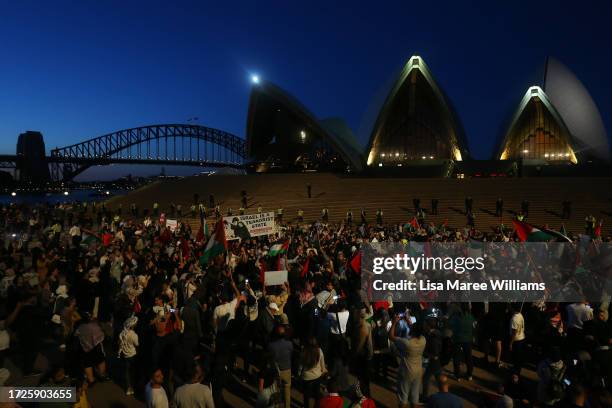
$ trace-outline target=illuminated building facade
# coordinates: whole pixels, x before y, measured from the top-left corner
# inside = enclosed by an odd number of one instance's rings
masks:
[[[595,104],[586,89],[570,70],[558,61],[551,58],[546,62],[543,88],[539,86],[531,86],[523,97],[511,120],[496,154],[497,158],[502,160],[521,159],[524,164],[576,164],[597,161],[609,162],[610,152],[603,122]]]
[[[462,161],[469,155],[465,142],[463,130],[449,101],[434,79],[429,69],[421,57],[413,56],[408,61],[387,97],[373,128],[367,152],[367,165],[371,167],[400,166],[418,161],[437,163],[441,160]]]

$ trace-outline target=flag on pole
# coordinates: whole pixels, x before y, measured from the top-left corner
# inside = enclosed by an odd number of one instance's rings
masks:
[[[278,242],[272,245],[269,251],[268,256],[273,257],[281,255],[287,253],[289,246],[289,240],[285,240],[284,242]]]
[[[513,220],[513,224],[516,232],[521,242],[545,242],[553,240],[556,237],[539,229],[525,222]]]
[[[547,234],[551,235],[555,241],[560,242],[568,242],[572,243],[573,241],[564,233],[559,231],[543,228],[542,231]]]
[[[568,236],[568,232],[567,231],[564,222],[561,226],[560,231],[560,233],[564,235],[564,236]]]
[[[201,264],[207,264],[210,259],[216,256],[221,254],[226,251],[228,246],[227,244],[223,222],[221,220],[216,223],[215,229],[213,233],[209,239],[205,248],[203,256],[199,259]]]

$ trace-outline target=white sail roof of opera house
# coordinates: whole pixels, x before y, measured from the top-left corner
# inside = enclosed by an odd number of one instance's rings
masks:
[[[583,153],[601,160],[610,161],[610,149],[604,124],[596,104],[586,88],[570,69],[555,58],[549,57],[546,63],[543,88],[545,93],[563,120],[572,136],[576,153]]]

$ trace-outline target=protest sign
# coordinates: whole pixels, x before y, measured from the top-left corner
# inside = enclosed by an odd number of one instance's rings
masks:
[[[253,237],[272,234],[276,232],[274,212],[261,213],[244,215],[229,216],[223,218],[226,240],[232,240],[239,239],[243,240]]]

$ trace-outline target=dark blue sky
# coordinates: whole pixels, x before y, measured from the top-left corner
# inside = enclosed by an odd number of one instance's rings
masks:
[[[421,54],[455,106],[464,125],[473,156],[488,159],[501,124],[528,87],[539,76],[546,55],[554,55],[571,68],[590,91],[603,116],[608,132],[612,134],[612,11],[609,1],[555,2],[486,1],[412,2],[406,1],[369,2],[225,1],[21,1],[0,2],[0,153],[14,153],[17,134],[25,130],[42,130],[49,149],[124,128],[157,123],[185,122],[188,117],[198,116],[201,124],[216,127],[244,137],[251,73],[256,73],[291,92],[319,117],[343,116],[365,146],[369,131],[363,121],[373,101],[412,54]]]

